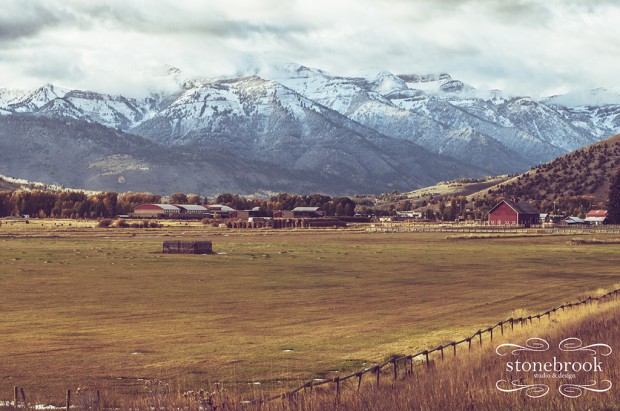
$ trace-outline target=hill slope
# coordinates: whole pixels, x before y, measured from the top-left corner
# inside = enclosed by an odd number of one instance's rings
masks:
[[[505,182],[472,195],[475,198],[486,197],[499,198],[511,198],[515,197],[524,200],[534,200],[540,202],[552,202],[558,198],[565,198],[579,196],[590,196],[592,205],[605,202],[608,196],[610,178],[620,171],[620,134],[567,154],[547,163],[536,167],[525,173]]]

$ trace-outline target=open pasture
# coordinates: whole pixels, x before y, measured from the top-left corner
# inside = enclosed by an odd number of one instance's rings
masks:
[[[182,389],[195,389],[218,380],[242,389],[254,389],[256,383],[273,390],[331,372],[361,369],[395,354],[407,354],[458,338],[510,316],[515,309],[535,312],[573,300],[601,288],[611,288],[620,281],[617,265],[620,248],[615,244],[569,245],[570,237],[558,236],[476,239],[447,239],[445,233],[404,233],[382,234],[342,230],[266,231],[241,232],[185,227],[159,229],[31,228],[19,230],[0,226],[0,398],[9,398],[15,384],[47,401],[61,402],[66,389],[86,384],[123,392],[142,389],[144,379],[160,379]],[[211,239],[216,255],[161,255],[163,239]]]

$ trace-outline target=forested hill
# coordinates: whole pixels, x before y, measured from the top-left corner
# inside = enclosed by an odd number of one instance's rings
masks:
[[[591,208],[597,205],[603,207],[608,198],[610,180],[620,169],[620,134],[612,137],[560,157],[554,160],[536,167],[525,173],[491,188],[472,195],[473,199],[479,201],[486,199],[492,202],[499,198],[514,198],[536,202],[541,209],[546,210],[554,201],[571,199],[578,200]]]

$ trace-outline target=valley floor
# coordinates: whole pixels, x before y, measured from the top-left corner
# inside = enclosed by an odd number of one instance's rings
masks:
[[[157,229],[100,229],[60,220],[52,224],[0,225],[0,312],[0,399],[11,399],[14,386],[22,387],[43,403],[63,403],[66,389],[86,385],[121,394],[143,393],[145,381],[162,380],[175,392],[204,387],[220,382],[238,393],[277,392],[313,378],[327,378],[372,366],[394,355],[406,355],[469,335],[473,331],[519,313],[534,313],[616,287],[620,281],[617,263],[620,252],[616,244],[582,244],[570,240],[589,236],[538,235],[529,237],[451,238],[445,233],[377,233],[353,230],[234,231],[187,225]],[[162,241],[178,239],[213,240],[214,255],[161,255]],[[613,239],[619,236],[598,234],[597,238]]]

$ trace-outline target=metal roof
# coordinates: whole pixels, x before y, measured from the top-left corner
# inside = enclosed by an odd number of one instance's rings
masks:
[[[605,221],[606,219],[606,217],[586,217],[584,221],[587,222],[601,222],[601,223]]]
[[[179,204],[176,205],[176,207],[187,210],[188,211],[206,211],[208,210],[205,206],[201,205]]]
[[[165,211],[179,211],[181,210],[177,207],[173,205],[169,204],[153,204],[153,205],[158,207]]]
[[[538,210],[528,202],[526,201],[516,202],[508,200],[504,200],[505,203],[509,206],[515,211],[520,214],[534,214],[539,215],[540,211]]]
[[[569,224],[573,223],[577,223],[580,224],[586,222],[582,219],[577,217],[571,216],[566,218],[563,221]]]
[[[603,218],[607,216],[607,210],[590,210],[586,215],[586,217],[603,217]]]
[[[292,210],[294,211],[301,212],[317,212],[319,209],[319,207],[296,207]]]
[[[215,211],[230,212],[235,211],[234,209],[228,206],[224,205],[214,204],[216,205],[209,205],[207,206],[210,211]]]

